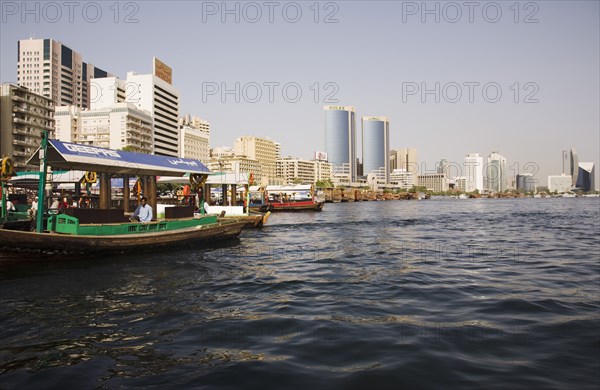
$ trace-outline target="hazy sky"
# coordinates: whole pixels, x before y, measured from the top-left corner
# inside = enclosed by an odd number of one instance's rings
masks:
[[[324,150],[323,104],[354,105],[358,116],[389,116],[392,148],[417,147],[419,159],[431,170],[441,158],[462,163],[465,153],[476,152],[486,156],[493,150],[504,155],[513,171],[529,162],[539,164],[539,184],[546,185],[547,174],[561,174],[561,150],[576,147],[580,161],[594,161],[598,175],[600,150],[600,86],[599,82],[600,14],[599,1],[467,2],[336,1],[332,2],[168,2],[158,1],[124,2],[74,2],[73,8],[63,2],[31,2],[28,14],[20,1],[2,1],[0,81],[16,82],[16,41],[30,37],[55,39],[82,54],[84,60],[124,78],[127,71],[150,73],[154,55],[173,68],[173,85],[180,90],[180,111],[207,119],[212,125],[211,146],[232,146],[236,137],[243,135],[267,136],[282,143],[283,155],[310,158],[314,150]],[[233,91],[221,96],[223,88]],[[236,82],[240,86],[236,103]]]

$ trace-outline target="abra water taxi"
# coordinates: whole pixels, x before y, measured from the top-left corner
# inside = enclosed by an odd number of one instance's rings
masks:
[[[322,211],[325,202],[324,199],[316,199],[313,185],[290,185],[288,186],[267,186],[264,192],[264,196],[268,205],[270,210],[274,212],[283,211]]]
[[[0,230],[0,254],[11,253],[26,253],[44,257],[53,254],[77,254],[86,255],[149,251],[161,248],[177,248],[236,238],[240,233],[246,222],[237,220],[219,221],[216,215],[206,215],[202,207],[204,199],[202,188],[210,171],[198,160],[150,155],[121,151],[51,140],[44,134],[41,147],[30,160],[29,164],[40,164],[38,193],[39,200],[34,232],[11,230],[4,225]],[[200,213],[194,213],[193,207],[170,207],[165,218],[146,223],[132,222],[126,217],[130,212],[130,197],[129,176],[137,176],[139,184],[138,198],[143,194],[153,209],[153,215],[156,216],[156,177],[161,175],[182,176],[188,173],[190,184],[199,197]],[[86,184],[92,181],[100,180],[99,208],[68,208],[54,215],[46,214],[49,200],[45,190],[48,166],[58,169],[80,169],[91,173],[85,175]],[[124,184],[122,190],[123,197],[122,208],[113,208],[111,200],[111,176],[122,176]],[[11,175],[3,175],[4,180]]]

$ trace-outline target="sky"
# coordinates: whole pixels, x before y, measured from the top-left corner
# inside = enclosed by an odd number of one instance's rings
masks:
[[[282,144],[282,154],[311,159],[315,151],[324,151],[323,105],[354,105],[358,118],[365,116],[388,116],[390,121],[390,148],[416,147],[423,171],[432,171],[440,158],[461,164],[466,153],[479,153],[485,157],[496,150],[508,159],[509,176],[519,172],[535,173],[539,185],[547,185],[547,175],[562,173],[562,151],[574,147],[581,161],[590,161],[596,164],[596,186],[600,186],[600,70],[600,6],[598,1],[471,2],[351,1],[301,1],[213,2],[209,1],[41,2],[2,1],[0,28],[0,81],[16,82],[17,40],[30,38],[54,38],[82,55],[84,60],[124,79],[128,71],[150,74],[154,55],[173,68],[173,85],[180,91],[180,113],[198,116],[211,122],[211,146],[232,146],[236,138],[245,135],[268,137]],[[357,139],[362,133],[357,120]]]

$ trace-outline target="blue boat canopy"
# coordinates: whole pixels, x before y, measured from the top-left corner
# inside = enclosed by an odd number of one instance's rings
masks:
[[[125,174],[143,176],[182,176],[187,173],[209,174],[210,170],[199,160],[184,158],[152,155],[108,149],[94,146],[70,143],[52,139],[48,140],[47,163],[55,169],[80,170],[102,172],[114,174]],[[40,148],[29,160],[27,164],[40,164]]]

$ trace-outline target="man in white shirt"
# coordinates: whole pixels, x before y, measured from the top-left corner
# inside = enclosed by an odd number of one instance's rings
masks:
[[[146,203],[147,199],[144,197],[141,198],[141,203],[136,209],[131,218],[132,221],[138,221],[144,223],[152,222],[151,221],[153,217],[153,211],[151,207]]]

